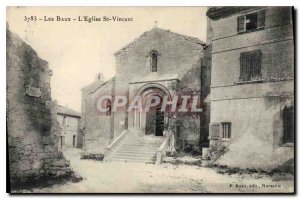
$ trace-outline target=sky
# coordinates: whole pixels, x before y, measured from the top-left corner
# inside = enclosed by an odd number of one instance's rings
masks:
[[[50,67],[53,71],[53,75],[51,78],[51,94],[53,100],[57,100],[58,104],[71,108],[77,111],[81,111],[81,89],[94,81],[97,74],[101,72],[107,80],[114,76],[115,72],[115,62],[114,53],[145,32],[151,29],[156,23],[159,28],[166,29],[189,36],[196,37],[205,42],[206,40],[206,7],[7,7],[7,20],[10,30],[18,35],[37,52],[38,56],[48,62]],[[131,22],[101,21],[95,21],[90,23],[83,21],[78,21],[78,16],[82,17],[85,16],[101,18],[117,16],[123,18],[133,18]],[[56,21],[56,16],[65,17],[70,17],[72,21]],[[45,21],[45,18],[55,18],[55,21]],[[36,17],[37,21],[27,21],[32,17]],[[75,22],[73,18],[77,19]]]

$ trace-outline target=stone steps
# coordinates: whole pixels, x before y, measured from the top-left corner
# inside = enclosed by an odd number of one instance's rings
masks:
[[[141,150],[127,149],[121,149],[123,150],[119,150],[114,153],[117,154],[127,153],[125,154],[129,153],[133,153],[146,154],[152,154],[156,152],[156,150],[149,150],[145,149]]]
[[[133,149],[145,149],[152,150],[157,148],[158,146],[159,148],[159,145],[155,146],[150,146],[136,145],[127,145],[122,147],[122,148],[126,149],[124,148]]]
[[[143,163],[147,163],[154,164],[155,162],[155,158],[151,159],[132,159],[122,158],[124,159],[120,158],[112,158],[109,160],[113,161],[128,162],[132,162]]]
[[[123,142],[118,149],[114,152],[112,153],[108,159],[112,161],[116,161],[133,162],[154,163],[156,159],[156,153],[160,146],[163,141],[162,137],[151,137],[147,136],[143,137],[136,137],[132,135],[128,135],[128,138],[125,140]]]
[[[146,140],[141,140],[133,141],[129,140],[125,143],[127,144],[131,144],[129,145],[135,144],[139,144],[154,145],[158,145],[162,142],[159,141],[155,142],[150,142]]]
[[[150,154],[146,155],[138,154],[140,155],[136,154],[133,156],[130,154],[116,154],[112,157],[116,158],[120,158],[123,159],[121,158],[132,159],[150,159],[155,158],[155,154]]]
[[[141,144],[154,145],[158,145],[162,142],[157,142],[153,143],[141,140],[142,141],[129,141],[125,143],[128,144]]]

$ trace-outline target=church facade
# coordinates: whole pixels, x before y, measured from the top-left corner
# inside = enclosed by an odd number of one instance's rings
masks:
[[[109,80],[104,82],[102,74],[97,75],[95,81],[82,89],[82,112],[81,127],[84,132],[84,148],[86,152],[91,153],[104,154],[105,148],[111,144],[119,136],[125,131],[128,130],[137,136],[163,137],[163,133],[164,129],[171,125],[171,119],[161,108],[161,104],[159,104],[150,111],[140,111],[134,108],[128,111],[129,102],[136,96],[140,96],[143,100],[142,105],[145,109],[147,99],[151,96],[155,96],[161,99],[166,98],[171,99],[178,94],[180,88],[184,91],[189,90],[199,97],[198,105],[201,109],[201,71],[203,64],[208,63],[203,61],[205,52],[206,44],[196,38],[183,35],[166,30],[154,27],[115,53],[116,65],[116,76]],[[175,133],[175,145],[178,150],[185,150],[186,147],[198,146],[204,139],[200,131],[201,115],[204,111],[201,113],[197,113],[196,117],[173,115],[177,122],[172,126]],[[112,106],[116,96],[125,96],[128,101],[123,108],[119,108],[114,112]],[[100,112],[97,108],[97,100],[103,95],[112,96],[112,98],[105,100],[102,104],[106,109],[106,113]]]

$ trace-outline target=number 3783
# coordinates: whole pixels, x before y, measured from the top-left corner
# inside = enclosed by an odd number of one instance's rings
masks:
[[[37,17],[35,16],[24,16],[24,21],[28,22],[33,21],[37,21]]]

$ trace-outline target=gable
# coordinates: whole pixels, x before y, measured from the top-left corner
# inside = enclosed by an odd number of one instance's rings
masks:
[[[113,55],[117,55],[128,50],[129,49],[134,47],[138,45],[143,41],[148,40],[158,40],[161,38],[175,38],[179,40],[182,40],[186,42],[201,46],[201,47],[205,47],[206,45],[204,42],[197,38],[184,35],[177,33],[169,31],[171,30],[166,30],[158,28],[154,28],[150,30],[145,32],[139,37],[122,48]],[[162,41],[166,42],[169,40],[164,40]]]
[[[89,94],[94,93],[100,89],[101,88],[107,85],[112,84],[113,80],[114,82],[115,77],[111,78],[110,80],[106,81],[96,81],[89,85],[82,88],[81,91],[85,92]]]

